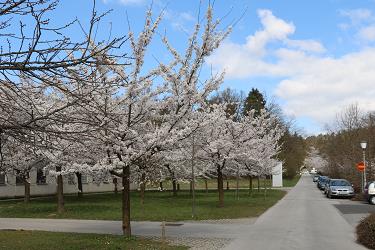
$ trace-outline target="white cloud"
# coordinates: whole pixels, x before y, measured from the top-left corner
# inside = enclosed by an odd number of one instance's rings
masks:
[[[145,2],[145,0],[119,0],[120,3],[124,5],[143,5]]]
[[[196,21],[196,18],[191,14],[187,12],[183,12],[179,14],[179,15],[182,20],[189,21]]]
[[[258,31],[253,35],[247,37],[247,41],[246,46],[249,51],[256,54],[261,55],[264,53],[264,48],[266,44],[272,41],[283,40],[287,38],[287,36],[294,33],[295,29],[294,25],[292,23],[288,23],[281,19],[275,17],[270,10],[258,10],[258,15],[261,20],[263,26],[262,30]]]
[[[322,44],[316,41],[312,40],[294,40],[288,39],[284,41],[288,46],[299,49],[305,51],[309,52],[307,51],[318,53],[322,53],[326,51],[326,50]]]
[[[285,76],[285,70],[289,71],[292,68],[288,67],[284,69],[266,62],[265,58],[269,57],[272,54],[267,49],[267,45],[272,42],[278,42],[285,45],[288,48],[293,48],[296,50],[277,50],[272,56],[285,57],[300,57],[305,54],[302,52],[320,53],[325,51],[324,46],[318,42],[313,40],[294,40],[289,38],[295,31],[295,26],[291,23],[285,21],[274,16],[270,10],[259,10],[258,15],[263,26],[261,30],[256,31],[254,35],[249,35],[246,39],[246,44],[239,44],[228,41],[222,44],[215,54],[208,59],[208,62],[219,68],[225,68],[228,77],[235,77],[239,78],[263,75]]]
[[[287,101],[285,108],[288,112],[298,116],[309,116],[322,124],[333,119],[336,113],[349,104],[356,102],[366,111],[375,110],[375,88],[372,87],[375,80],[375,73],[372,68],[375,63],[375,49],[367,49],[360,52],[349,54],[339,58],[323,57],[318,57],[312,58],[306,56],[297,61],[284,58],[285,62],[280,62],[277,66],[282,67],[282,64],[291,66],[298,62],[299,67],[293,72],[280,82],[276,90],[276,95]]]
[[[365,21],[372,20],[373,20],[373,18],[371,10],[367,9],[353,9],[351,10],[339,10],[339,12],[342,16],[347,17],[351,20],[351,25],[356,25],[360,24]]]
[[[264,40],[256,38],[257,46],[249,47],[249,38],[242,45],[228,41],[223,44],[214,55],[210,57],[208,62],[218,69],[225,69],[229,78],[249,78],[258,76],[283,79],[278,84],[274,93],[285,101],[284,110],[287,114],[299,117],[309,117],[322,125],[334,119],[337,112],[352,103],[356,102],[366,111],[375,110],[375,90],[374,86],[375,80],[375,72],[372,67],[375,63],[375,48],[368,48],[354,53],[350,53],[337,58],[324,54],[325,49],[320,43],[313,40],[293,40],[288,37],[293,34],[295,29],[293,25],[274,17],[269,10],[267,14],[273,20],[278,20],[275,27],[284,26],[275,36],[269,34],[273,31],[271,22],[262,22],[263,29],[248,37],[256,37],[260,34],[268,34],[261,36]],[[267,44],[273,40],[264,38],[277,37],[278,43],[271,49],[267,48]],[[257,47],[262,53],[258,54],[253,49]],[[258,15],[262,19],[266,15]]]
[[[358,35],[360,38],[361,39],[367,42],[374,42],[375,40],[375,25],[371,25],[360,29],[360,32],[359,30]]]
[[[193,26],[191,24],[195,22],[197,20],[191,13],[187,12],[176,12],[169,10],[167,11],[165,11],[164,15],[165,19],[169,21],[170,25],[176,30],[185,32],[186,33],[190,33],[189,30],[190,26],[191,28]]]
[[[375,41],[375,17],[370,9],[354,9],[350,10],[340,10],[339,12],[342,16],[350,18],[350,23],[340,23],[339,28],[343,30],[348,30],[353,27],[356,31],[355,38],[359,38],[360,42],[368,43]]]

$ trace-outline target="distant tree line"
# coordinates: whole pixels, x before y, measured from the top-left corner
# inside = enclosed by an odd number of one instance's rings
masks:
[[[350,180],[359,190],[361,181],[361,174],[356,168],[356,163],[362,161],[363,157],[363,152],[360,146],[361,141],[367,141],[367,147],[365,151],[367,167],[366,172],[367,176],[367,180],[373,180],[375,177],[374,165],[375,145],[375,112],[362,112],[356,104],[353,104],[346,108],[340,113],[337,116],[336,120],[328,129],[329,133],[308,137],[306,140],[308,145],[310,145],[318,149],[327,162],[327,165],[322,170],[322,174],[326,174],[333,178],[344,178]]]

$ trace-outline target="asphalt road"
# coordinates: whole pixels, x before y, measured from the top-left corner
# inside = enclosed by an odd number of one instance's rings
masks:
[[[225,249],[255,249],[270,250],[315,249],[346,250],[367,249],[355,242],[355,236],[354,227],[345,219],[343,215],[334,205],[340,205],[342,200],[338,199],[330,200],[324,197],[312,181],[310,176],[303,176],[296,186],[279,202],[273,207],[266,212],[251,226],[251,230],[244,232]]]

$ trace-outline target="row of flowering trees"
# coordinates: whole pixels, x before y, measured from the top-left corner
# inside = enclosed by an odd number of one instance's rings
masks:
[[[34,74],[31,68],[25,74],[20,67],[17,82],[12,82],[10,78],[1,78],[2,84],[10,86],[0,89],[1,100],[7,99],[7,105],[0,105],[0,171],[16,173],[28,183],[28,173],[43,162],[45,172],[57,177],[58,212],[64,212],[63,187],[63,176],[74,173],[87,174],[99,182],[110,177],[119,177],[122,181],[122,226],[124,235],[131,236],[130,217],[130,183],[139,183],[144,193],[145,181],[159,179],[161,174],[169,175],[174,182],[191,178],[191,165],[196,166],[195,176],[209,178],[216,177],[218,182],[219,206],[224,206],[223,175],[257,176],[271,174],[279,148],[278,142],[283,132],[275,118],[264,110],[258,116],[252,111],[238,119],[227,114],[226,107],[232,103],[211,104],[207,101],[212,93],[218,89],[224,78],[224,73],[211,74],[206,80],[200,76],[205,60],[229,34],[230,29],[219,30],[220,21],[213,18],[212,7],[208,6],[204,20],[197,23],[183,54],[173,48],[166,36],[161,39],[173,59],[166,63],[161,61],[151,70],[146,69],[146,55],[163,15],[153,19],[151,11],[147,12],[143,29],[136,37],[131,31],[127,35],[129,50],[127,63],[119,63],[118,58],[108,55],[112,46],[94,43],[90,37],[80,60],[74,58],[82,50],[67,52],[65,63],[39,69],[39,74]],[[25,192],[30,192],[29,184]]]

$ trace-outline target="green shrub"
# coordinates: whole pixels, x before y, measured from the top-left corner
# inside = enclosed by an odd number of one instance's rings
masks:
[[[369,248],[370,249],[375,249],[375,214],[371,214],[371,215],[361,220],[359,224],[356,229],[357,231],[357,241],[361,244]]]

